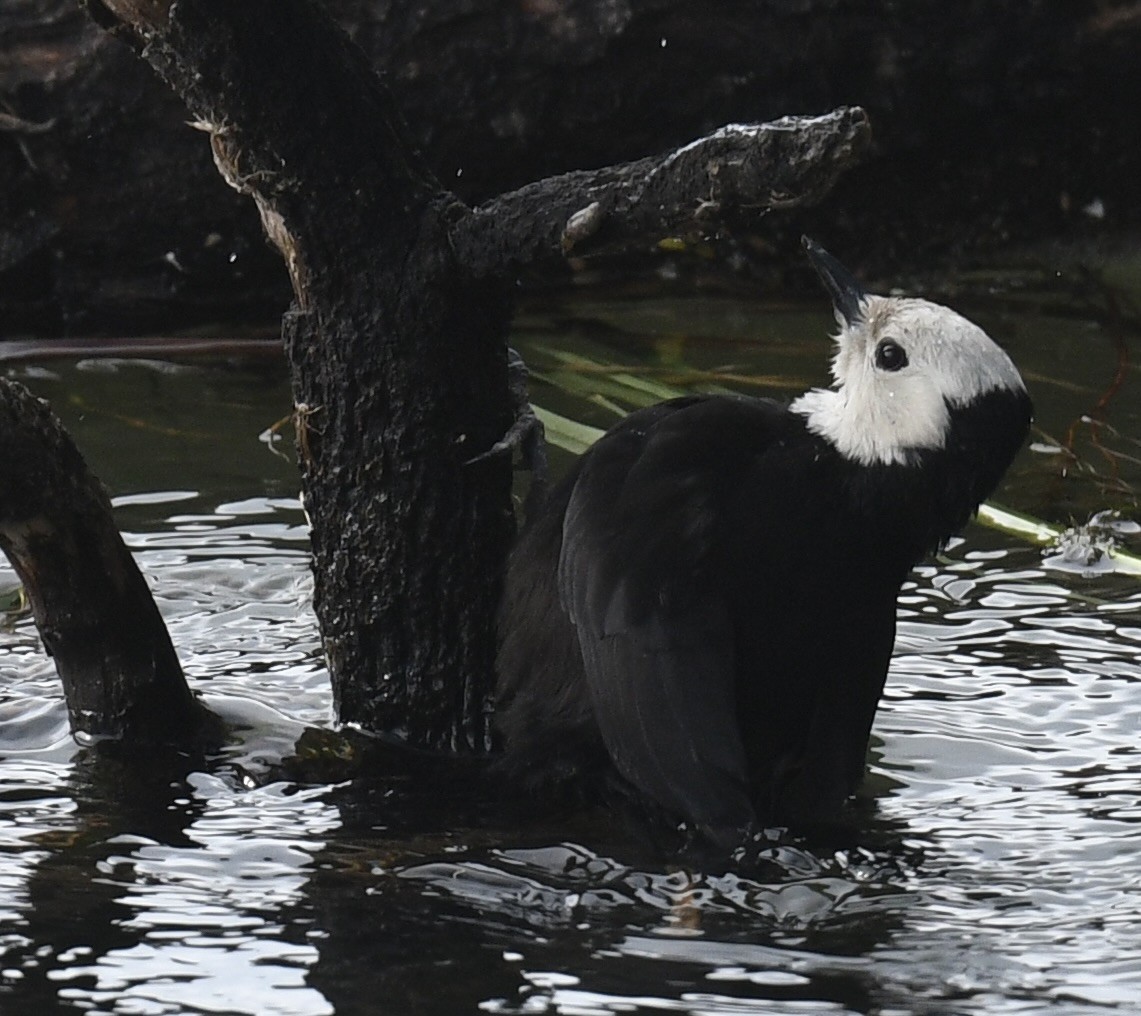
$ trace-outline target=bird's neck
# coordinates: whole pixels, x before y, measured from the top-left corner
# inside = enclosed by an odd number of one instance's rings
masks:
[[[949,410],[942,400],[927,399],[922,406],[897,404],[870,396],[861,399],[858,393],[846,389],[813,389],[795,400],[789,410],[804,418],[807,429],[830,445],[843,458],[862,466],[907,465],[914,463],[921,452],[942,448],[949,428]]]

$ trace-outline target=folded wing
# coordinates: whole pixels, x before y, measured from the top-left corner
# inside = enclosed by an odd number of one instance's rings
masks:
[[[667,810],[687,817],[709,835],[729,838],[752,821],[745,756],[737,719],[735,643],[723,574],[730,534],[725,532],[723,505],[745,456],[755,454],[767,431],[766,421],[778,419],[782,410],[761,401],[697,398],[672,401],[636,415],[606,435],[585,459],[565,513],[558,575],[559,595],[577,633],[592,705],[606,746],[622,775]]]

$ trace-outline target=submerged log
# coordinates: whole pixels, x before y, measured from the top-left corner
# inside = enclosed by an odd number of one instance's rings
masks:
[[[24,585],[45,649],[53,659],[64,687],[72,731],[84,742],[111,740],[138,745],[186,744],[216,729],[214,719],[189,689],[164,624],[146,582],[113,523],[108,496],[49,407],[17,383],[0,378],[0,544]]]
[[[771,207],[797,207],[819,199],[869,145],[868,121],[860,109],[723,130],[656,159],[541,181],[472,209],[439,184],[414,151],[390,96],[359,51],[311,0],[87,0],[92,16],[139,51],[185,101],[225,181],[255,204],[270,239],[285,259],[295,298],[282,326],[292,380],[304,500],[311,522],[316,609],[339,718],[420,748],[479,753],[490,747],[490,703],[501,570],[513,529],[510,450],[502,441],[516,413],[509,385],[505,339],[510,314],[509,283],[520,266],[603,245],[618,245],[760,217]]]

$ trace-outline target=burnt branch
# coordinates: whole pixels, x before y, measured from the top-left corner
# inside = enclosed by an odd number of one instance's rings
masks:
[[[490,275],[570,255],[580,256],[650,245],[667,236],[701,237],[726,229],[753,228],[767,211],[811,205],[822,199],[843,172],[861,160],[870,146],[871,129],[863,109],[847,107],[816,117],[785,117],[767,124],[730,124],[672,152],[598,170],[573,172],[541,180],[487,202],[459,222],[452,236],[460,260],[476,271]]]
[[[164,624],[145,581],[114,525],[107,495],[46,403],[34,397],[20,384],[0,378],[0,546],[24,584],[45,649],[52,656],[63,685],[73,732],[90,741],[114,740],[140,744],[188,744],[221,727],[189,689]]]

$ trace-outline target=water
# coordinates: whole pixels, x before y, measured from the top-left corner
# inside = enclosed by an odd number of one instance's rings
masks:
[[[156,758],[141,766],[88,757],[71,744],[57,680],[27,617],[0,628],[0,1013],[281,1014],[365,1013],[1048,1013],[1075,1014],[1141,1011],[1141,759],[1141,586],[1135,578],[1047,566],[1038,550],[978,526],[912,577],[901,599],[899,636],[887,694],[877,717],[859,828],[826,841],[776,837],[756,843],[736,869],[681,867],[593,817],[508,821],[457,786],[424,793],[395,777],[297,786],[278,767],[304,729],[330,723],[327,675],[319,652],[295,470],[258,438],[290,409],[281,363],[53,362],[10,369],[55,404],[114,496],[119,520],[151,583],[193,685],[239,729],[213,758]],[[750,306],[726,299],[633,302],[578,298],[520,318],[517,339],[536,371],[535,398],[546,408],[603,427],[642,395],[561,357],[566,351],[624,367],[641,387],[725,381],[691,371],[726,368],[734,387],[782,395],[824,380],[828,322],[820,307]],[[975,292],[971,312],[1008,346],[1029,377],[1038,406],[1038,430],[998,499],[1065,525],[1105,508],[1129,508],[1141,471],[1135,450],[1141,414],[1133,368],[1107,411],[1114,429],[1084,422],[1117,370],[1116,340],[1136,333],[1093,307],[1053,302],[1048,295]],[[1073,422],[1074,459],[1059,453]],[[16,582],[0,569],[0,590]]]

